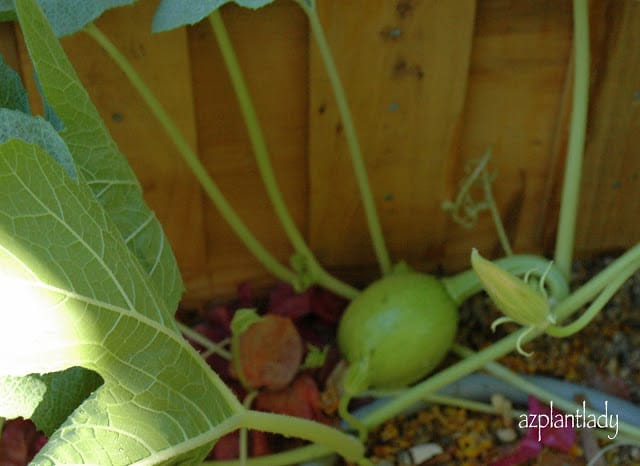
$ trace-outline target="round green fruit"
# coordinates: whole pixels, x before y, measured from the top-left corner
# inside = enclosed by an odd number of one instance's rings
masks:
[[[440,281],[432,276],[411,272],[402,272],[385,277],[373,283],[355,298],[346,309],[338,328],[338,343],[343,355],[350,364],[367,361],[366,382],[370,388],[396,388],[406,386],[423,378],[440,363],[449,350],[455,338],[458,316],[455,304]]]

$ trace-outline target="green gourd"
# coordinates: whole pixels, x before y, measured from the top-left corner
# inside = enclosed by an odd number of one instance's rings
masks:
[[[441,362],[449,350],[455,338],[458,318],[457,307],[439,279],[429,275],[405,271],[394,273],[374,282],[351,302],[341,320],[338,331],[338,344],[349,365],[360,365],[359,384],[364,388],[399,388],[413,383],[423,378]]]

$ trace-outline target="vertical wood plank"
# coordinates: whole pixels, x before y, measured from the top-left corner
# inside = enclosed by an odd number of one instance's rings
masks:
[[[431,256],[444,240],[443,217],[439,208],[448,185],[445,177],[451,156],[456,152],[466,89],[475,14],[475,1],[362,1],[348,2],[319,2],[318,7],[353,113],[387,243],[394,259],[406,259],[415,264]],[[373,264],[374,258],[335,103],[319,54],[310,39],[311,98],[309,148],[310,184],[310,236],[312,245],[322,263],[332,266]]]
[[[590,113],[576,242],[576,251],[580,257],[590,252],[623,249],[637,243],[640,238],[640,195],[640,102],[640,2],[629,0],[608,2],[605,15],[597,19],[605,22],[605,46],[599,51],[604,54],[595,58],[600,64],[593,77],[593,97],[589,109]]]
[[[571,0],[521,2],[507,2],[496,0],[486,0],[478,4],[476,28],[460,149],[460,162],[451,179],[458,180],[464,176],[464,164],[466,160],[479,157],[487,147],[492,146],[493,157],[489,167],[496,175],[493,191],[511,243],[517,253],[542,253],[542,241],[537,233],[543,225],[544,201],[549,189],[546,184],[559,121],[566,120],[562,113],[565,82],[570,54],[572,22]],[[455,269],[468,267],[470,249],[475,246],[493,256],[503,255],[490,217],[486,212],[471,231],[450,222],[447,234],[448,241],[445,250],[447,265]]]
[[[470,247],[476,246],[489,254],[502,254],[488,213],[471,232],[453,223],[440,208],[442,201],[454,197],[468,160],[479,157],[490,144],[493,148],[494,194],[516,252],[552,252],[571,97],[572,0],[503,1],[355,0],[348,2],[318,1],[319,11],[350,101],[385,234],[394,259],[404,259],[424,270],[443,263],[445,272],[467,268]],[[377,269],[333,96],[305,18],[294,2],[277,2],[256,12],[229,5],[222,11],[253,96],[287,205],[324,265],[356,271],[352,278],[370,277]],[[220,55],[208,24],[152,36],[149,31],[152,12],[159,0],[152,0],[106,13],[98,24],[130,59],[173,116],[233,206],[267,248],[284,263],[292,251],[270,206],[255,166],[245,128]],[[62,42],[109,127],[142,182],[146,198],[164,225],[187,283],[186,302],[198,303],[216,296],[231,296],[240,282],[249,281],[258,289],[274,280],[251,256],[210,204],[145,105],[109,58],[87,37],[81,34]],[[577,257],[629,246],[640,238],[640,115],[640,4],[635,0],[591,0],[592,78],[589,122],[577,238]],[[0,24],[0,51],[9,63],[20,64],[31,94],[35,93],[29,62],[11,24]]]
[[[250,10],[228,5],[222,8],[222,15],[247,82],[269,149],[272,163],[286,203],[297,225],[304,233],[307,211],[307,176],[306,155],[308,85],[307,56],[307,22],[303,13],[294,2],[275,2],[260,10]],[[221,56],[208,23],[203,22],[189,31],[199,148],[202,160],[229,202],[264,246],[283,263],[287,263],[292,250],[276,218],[259,175],[242,117]],[[217,296],[232,294],[239,283],[249,281],[256,287],[275,281],[243,246],[207,199],[205,206],[205,225],[207,238],[206,263],[199,295]]]

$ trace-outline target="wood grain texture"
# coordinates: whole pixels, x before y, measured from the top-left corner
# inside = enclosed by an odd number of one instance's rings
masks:
[[[256,12],[230,5],[222,8],[222,15],[246,79],[270,152],[270,157],[286,203],[297,225],[304,232],[307,219],[307,171],[306,152],[308,85],[307,56],[307,23],[304,15],[293,2],[276,2]],[[276,218],[260,178],[234,92],[209,24],[205,22],[192,28],[189,32],[199,151],[204,163],[229,202],[263,245],[283,263],[287,263],[292,250]],[[217,296],[233,293],[240,282],[248,281],[257,286],[274,280],[253,257],[207,200],[205,211],[207,247],[203,252],[207,263],[196,293],[200,296]]]
[[[568,0],[513,2],[486,0],[478,3],[475,32],[458,165],[449,177],[452,184],[463,178],[465,161],[480,156],[489,145],[494,151],[489,168],[496,174],[493,191],[511,243],[516,253],[544,253],[543,242],[538,232],[546,227],[544,220],[544,200],[548,193],[547,181],[552,167],[554,149],[558,143],[558,127],[568,122],[563,110],[566,105],[567,73],[571,55],[572,19],[572,2]],[[490,216],[485,213],[471,231],[449,222],[446,234],[447,242],[444,254],[448,268],[467,268],[471,248],[476,247],[492,257],[503,255]]]
[[[595,60],[598,66],[592,74],[592,92],[583,178],[580,201],[576,241],[577,255],[582,256],[605,250],[619,251],[640,241],[640,2],[631,0],[607,2],[602,15],[597,18],[604,43],[596,52]]]
[[[571,105],[572,67],[572,0],[354,0],[347,2],[318,1],[318,8],[351,104],[387,242],[394,260],[405,259],[422,270],[451,272],[467,268],[471,246],[490,256],[502,255],[490,216],[485,213],[471,231],[456,224],[440,208],[442,202],[455,196],[467,163],[493,146],[494,195],[516,252],[552,253]],[[221,9],[257,108],[283,194],[295,220],[323,263],[356,284],[365,282],[378,274],[333,95],[305,18],[294,2],[279,1],[253,12],[229,4]],[[292,250],[273,212],[261,182],[233,90],[208,23],[153,36],[149,32],[152,12],[159,0],[149,0],[105,14],[97,24],[124,51],[172,115],[228,199],[261,242],[282,262],[286,263]],[[275,281],[253,258],[211,205],[146,107],[111,60],[88,37],[81,34],[63,41],[67,52],[123,151],[127,154],[144,187],[147,200],[165,226],[187,284],[186,304],[233,295],[238,284],[247,281],[259,289]],[[633,246],[640,236],[640,5],[637,0],[591,0],[591,100],[577,236],[577,257]],[[0,24],[0,51],[8,62],[19,66],[32,94],[31,70],[22,44],[12,25]]]
[[[451,157],[456,153],[466,89],[475,15],[475,1],[398,1],[364,1],[348,2],[319,2],[319,12],[351,105],[387,243],[394,259],[406,258],[413,263],[432,257],[445,240],[443,216],[439,207],[447,191]],[[310,240],[321,261],[332,267],[373,263],[374,258],[334,98],[318,53],[310,39],[311,97],[309,139],[310,201]]]

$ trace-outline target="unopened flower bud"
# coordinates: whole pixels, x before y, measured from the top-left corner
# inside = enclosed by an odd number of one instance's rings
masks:
[[[478,276],[486,292],[501,312],[510,319],[524,326],[538,327],[552,323],[553,319],[550,313],[550,307],[545,297],[522,280],[482,257],[474,247],[471,254],[471,261],[472,267]]]

